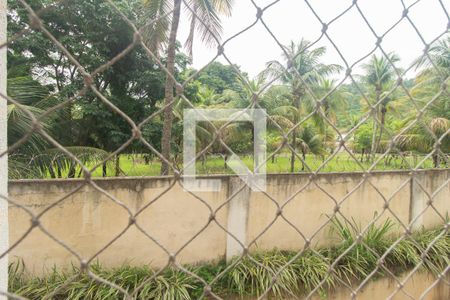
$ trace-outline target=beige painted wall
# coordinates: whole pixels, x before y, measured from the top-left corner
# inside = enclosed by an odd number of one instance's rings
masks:
[[[149,264],[156,267],[164,266],[168,262],[169,254],[178,252],[177,257],[182,263],[191,263],[207,260],[212,260],[224,255],[226,234],[216,223],[209,223],[210,209],[215,210],[224,201],[226,190],[216,193],[202,193],[203,203],[184,191],[180,185],[165,179],[114,179],[97,181],[98,186],[110,194],[111,198],[90,186],[82,186],[83,182],[75,181],[64,182],[58,181],[24,182],[10,182],[10,197],[34,213],[41,212],[54,202],[61,201],[40,218],[42,226],[76,253],[72,253],[44,234],[40,228],[36,228],[12,251],[12,255],[24,259],[27,267],[33,272],[39,273],[55,264],[59,266],[67,266],[79,256],[87,260],[108,246],[97,258],[106,265],[116,266],[126,262],[137,264]],[[10,239],[13,244],[30,228],[30,216],[20,208],[10,206]],[[227,222],[227,206],[223,206],[217,214],[216,219],[224,227]],[[130,214],[134,214],[148,205],[136,218],[138,226],[128,227]],[[60,199],[78,187],[79,190],[64,199]],[[201,234],[185,247],[191,238],[202,230]],[[115,202],[120,201],[129,211]],[[146,231],[151,238],[145,235],[142,231]],[[117,237],[115,241],[109,245],[107,244]]]
[[[339,204],[338,216],[344,216],[350,220],[354,219],[358,223],[365,225],[377,215],[383,213],[384,199],[374,188],[375,186],[386,199],[392,196],[394,190],[410,179],[407,174],[390,173],[375,175],[362,183],[362,174],[353,174],[349,173],[340,175],[321,175],[314,182],[310,181],[308,176],[280,176],[275,180],[271,180],[268,186],[268,194],[274,195],[275,202],[261,193],[253,193],[250,202],[250,211],[248,231],[250,241],[262,233],[270,224],[274,222],[264,234],[258,238],[256,245],[261,248],[268,249],[276,247],[284,249],[297,249],[303,246],[306,239],[310,240],[313,245],[317,244],[322,245],[331,242],[329,235],[329,228],[325,225]],[[409,215],[409,206],[410,196],[409,185],[405,184],[401,191],[393,196],[389,205],[402,222],[407,223]],[[283,214],[277,218],[275,201],[283,209]],[[387,212],[382,215],[381,220],[392,216]],[[304,235],[302,236],[296,229],[296,228]]]
[[[237,243],[230,242],[225,229],[246,239],[246,245],[263,249],[299,249],[305,244],[302,235],[316,245],[332,244],[326,222],[340,201],[339,213],[364,225],[381,213],[380,222],[387,218],[395,219],[392,212],[406,225],[413,217],[418,216],[416,226],[425,225],[429,227],[443,222],[442,218],[450,209],[450,170],[433,170],[417,172],[415,185],[411,185],[410,173],[404,172],[376,172],[364,181],[361,173],[320,174],[315,182],[309,183],[307,174],[276,174],[267,176],[267,194],[251,192],[227,202],[230,176],[215,176],[223,181],[220,192],[207,192],[191,194],[183,190],[182,186],[169,178],[116,178],[96,180],[97,188],[86,184],[81,180],[11,181],[9,185],[10,198],[21,207],[10,204],[10,243],[21,242],[11,251],[11,257],[21,257],[31,272],[38,274],[53,266],[68,266],[73,262],[78,264],[78,257],[88,260],[95,256],[106,266],[116,266],[125,262],[162,267],[168,262],[169,253],[175,253],[178,261],[182,263],[194,263],[224,257],[226,253],[238,254],[243,248]],[[30,227],[30,216],[25,210],[37,214],[51,207],[40,219],[41,227],[65,245],[59,244],[36,227],[20,241]],[[430,208],[419,217],[420,210],[427,205],[427,195],[436,192],[433,203],[436,211]],[[143,209],[136,219],[138,226],[130,223],[130,216]],[[422,191],[411,196],[411,189]],[[278,207],[282,207],[282,215],[277,214]],[[384,205],[389,200],[389,211]],[[211,211],[217,211],[211,219]],[[71,249],[74,253],[67,250],[64,245]]]

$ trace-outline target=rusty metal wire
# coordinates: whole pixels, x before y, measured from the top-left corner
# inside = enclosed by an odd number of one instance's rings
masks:
[[[325,257],[310,242],[328,227],[334,218],[339,218],[353,224],[341,209],[343,204],[365,184],[373,188],[384,202],[382,212],[361,229],[355,228],[361,238],[382,216],[389,215],[399,224],[403,232],[382,256],[378,254],[360,239],[355,240],[343,253],[328,265],[328,274],[304,296],[309,300],[327,286],[328,277],[334,276],[338,263],[358,245],[362,245],[379,259],[377,266],[361,283],[353,285],[337,277],[338,283],[348,290],[351,298],[356,298],[369,281],[380,271],[396,282],[397,287],[388,298],[391,299],[400,293],[414,300],[403,288],[408,281],[426,262],[426,253],[443,236],[449,234],[450,221],[433,204],[434,197],[450,183],[450,177],[430,194],[417,178],[417,173],[433,155],[441,155],[448,167],[448,155],[442,152],[440,144],[450,133],[450,129],[439,137],[423,119],[430,106],[441,97],[450,97],[448,86],[450,78],[443,74],[429,53],[431,47],[449,32],[450,18],[445,5],[441,0],[437,1],[449,22],[447,28],[442,28],[432,41],[427,42],[409,14],[421,0],[408,5],[402,0],[403,12],[399,19],[384,32],[377,32],[369,21],[359,2],[355,1],[329,21],[324,20],[311,1],[302,0],[322,28],[321,34],[302,51],[308,51],[324,41],[330,44],[340,57],[346,73],[327,94],[319,98],[292,63],[301,52],[292,57],[266,21],[265,14],[283,0],[274,1],[262,7],[252,0],[254,15],[248,25],[243,24],[242,29],[223,41],[210,30],[218,52],[210,62],[182,81],[178,81],[175,74],[170,73],[157,53],[144,42],[143,29],[134,24],[112,0],[105,0],[113,13],[118,14],[133,32],[133,42],[110,60],[104,62],[90,74],[66,47],[47,28],[40,16],[44,12],[55,9],[62,0],[51,4],[37,12],[24,0],[18,0],[29,15],[29,27],[22,30],[0,47],[5,47],[33,31],[41,32],[64,56],[84,79],[83,86],[69,98],[37,116],[8,95],[1,95],[2,100],[19,107],[32,121],[32,127],[23,137],[0,156],[13,155],[15,150],[28,141],[33,134],[38,133],[50,144],[62,152],[49,159],[56,161],[67,158],[78,165],[84,182],[37,214],[24,205],[5,195],[0,196],[11,205],[21,209],[30,217],[30,227],[20,238],[12,243],[7,251],[0,254],[0,259],[10,253],[34,230],[39,230],[74,256],[78,261],[80,272],[84,272],[93,280],[116,289],[127,299],[134,299],[144,285],[154,279],[167,268],[173,267],[200,282],[204,287],[203,298],[222,299],[212,286],[240,263],[243,259],[247,259],[271,273],[272,279],[264,293],[258,295],[258,299],[264,299],[269,296],[280,275],[284,269],[307,252],[311,251],[326,261]],[[315,108],[302,116],[294,126],[286,131],[270,114],[265,115],[283,139],[283,143],[260,164],[264,164],[276,155],[287,149],[295,154],[295,158],[303,164],[309,177],[307,183],[285,199],[278,199],[266,191],[260,191],[276,208],[277,213],[252,241],[241,241],[216,219],[217,214],[233,200],[246,186],[242,184],[217,208],[212,207],[199,193],[187,192],[200,202],[209,212],[208,220],[200,230],[186,241],[177,251],[171,252],[139,223],[138,216],[177,185],[183,187],[183,170],[175,162],[161,154],[157,147],[143,138],[141,132],[144,126],[178,101],[182,101],[188,108],[196,109],[195,103],[183,92],[187,85],[200,76],[205,69],[220,57],[226,61],[241,79],[247,92],[251,95],[250,104],[242,110],[242,114],[253,108],[263,108],[260,103],[263,93],[286,74],[295,77],[303,86],[307,95],[314,101]],[[87,92],[93,92],[107,109],[126,121],[130,127],[129,138],[119,148],[98,160],[90,168],[83,163],[84,158],[73,153],[49,134],[40,124],[49,115],[73,103]],[[84,257],[52,233],[52,228],[46,228],[41,222],[41,217],[86,186],[90,186],[123,209],[129,217],[127,225],[92,256]],[[140,122],[131,118],[109,100],[93,83],[95,76],[112,67],[136,47],[141,47],[150,60],[175,82],[176,93],[173,101],[164,105]],[[124,202],[101,187],[92,176],[93,172],[122,152],[135,141],[142,143],[150,153],[169,165],[174,180],[156,196],[136,211],[127,206]],[[167,264],[131,291],[96,274],[92,269],[93,262],[133,226],[167,255]],[[409,24],[423,44],[425,51],[417,54],[428,60],[434,70],[440,74],[440,90],[424,104],[418,102],[404,82],[405,74],[416,67],[414,63],[404,70],[397,68],[383,47],[383,41],[392,31],[405,23]],[[280,64],[284,71],[268,81],[256,91],[226,53],[227,45],[259,24],[288,59],[287,64]],[[179,254],[213,222],[242,247],[242,255],[209,281],[182,265],[177,259]],[[430,243],[417,264],[402,279],[382,263],[401,241],[410,238],[414,221],[432,209],[443,225],[442,233]],[[274,272],[259,262],[250,251],[277,220],[283,220],[294,230],[305,244],[286,264]],[[315,115],[319,116],[338,138],[338,147],[320,163],[312,167],[291,143],[290,137]],[[309,236],[303,233],[284,212],[287,205],[309,187],[323,192],[334,207],[332,215]],[[357,12],[376,40],[371,51],[351,63],[344,55],[329,32],[329,28],[351,11]],[[324,111],[325,100],[345,84],[350,82],[355,86],[368,109],[351,129],[344,135]],[[388,61],[396,74],[395,84],[374,104],[358,81],[354,69],[378,50]],[[362,163],[350,148],[351,140],[357,130],[370,120],[382,127],[389,140],[387,147],[368,166]],[[417,117],[398,133],[394,132],[383,124],[377,113],[383,102],[397,90],[403,91],[411,108],[417,112]],[[359,182],[342,198],[334,195],[321,186],[319,176],[328,170],[330,160],[337,159],[340,152],[345,152],[342,172],[357,165]],[[390,205],[396,195],[412,181],[427,195],[427,205],[406,225],[396,214]],[[402,159],[402,168],[410,171],[409,178],[397,187],[394,193],[387,195],[372,179],[373,171],[379,168],[381,162],[393,153]],[[412,161],[407,153],[400,150],[401,137],[417,125],[423,126],[435,142],[432,151]],[[235,153],[221,137],[222,132],[232,123],[232,119],[220,126],[212,122],[208,123],[214,130],[214,139],[198,153],[197,159],[211,149],[215,143],[219,143],[230,153]],[[448,285],[446,278],[450,268],[449,264],[419,298],[423,300],[438,283],[443,282]],[[46,295],[46,299],[51,299],[78,278],[81,273],[69,279],[63,285]],[[181,5],[197,17],[197,21],[206,25],[190,2],[183,0]],[[283,293],[295,300],[303,297],[287,289]],[[18,295],[6,291],[0,293],[14,299],[23,299]],[[172,12],[149,21],[146,26],[169,16]],[[41,158],[43,154],[36,154],[30,163]]]

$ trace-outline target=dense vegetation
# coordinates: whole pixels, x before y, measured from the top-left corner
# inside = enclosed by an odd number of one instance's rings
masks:
[[[30,28],[27,11],[15,0],[8,3],[8,37],[14,37],[24,29],[32,29],[26,34],[12,41],[8,50],[8,95],[16,101],[8,103],[8,144],[17,146],[10,151],[10,178],[34,178],[79,177],[83,175],[80,165],[56,145],[55,141],[73,154],[97,176],[142,175],[168,174],[170,170],[143,141],[133,139],[130,123],[109,108],[99,96],[100,93],[137,124],[141,123],[142,139],[181,169],[183,109],[191,106],[176,95],[172,78],[166,75],[161,66],[138,44],[110,67],[98,70],[100,66],[126,49],[133,41],[132,28],[104,1],[62,1],[39,15],[44,25],[67,49],[93,77],[93,89],[84,90],[85,80],[76,67],[59,48],[39,31]],[[361,170],[375,164],[375,169],[448,167],[450,148],[450,97],[448,92],[438,93],[450,73],[450,36],[446,35],[429,49],[430,58],[420,56],[414,64],[418,75],[398,85],[396,65],[400,59],[396,54],[374,55],[363,65],[363,73],[353,83],[348,79],[340,86],[334,78],[343,77],[345,72],[340,64],[323,64],[322,59],[327,50],[323,47],[310,47],[308,41],[300,39],[286,46],[282,61],[271,61],[256,78],[251,78],[237,67],[213,62],[188,83],[183,94],[194,106],[205,108],[245,108],[253,105],[254,94],[272,82],[258,97],[257,105],[265,109],[270,117],[267,138],[268,157],[273,166],[269,170],[287,172],[311,171],[326,162],[321,171]],[[204,16],[205,23],[200,23],[187,11],[192,26],[186,47],[187,55],[177,39],[181,0],[174,0],[175,8],[169,16],[151,24],[147,22],[151,18],[165,16],[171,9],[170,1],[114,0],[122,12],[140,28],[146,44],[173,73],[176,80],[182,82],[197,72],[191,66],[193,34],[199,33],[206,44],[214,44],[210,34],[221,35],[220,15],[230,15],[232,1],[214,1],[212,6],[205,6],[203,1],[191,1],[197,14]],[[218,135],[235,153],[250,156],[253,146],[251,125],[244,122],[229,125]],[[200,166],[215,165],[230,154],[216,139],[211,125],[199,123],[197,130],[199,151],[211,143],[211,147],[199,159]],[[32,116],[39,117],[41,126],[54,140],[33,131],[24,144],[21,139],[33,129]],[[346,146],[354,157],[338,146],[339,136],[334,128],[345,134]],[[29,0],[31,8],[38,10],[53,1]],[[221,168],[203,169],[203,173],[230,172],[223,163]],[[417,123],[417,112],[426,106],[425,113]],[[340,165],[341,161],[350,161],[351,167]],[[162,109],[161,113],[149,119],[150,115]],[[134,168],[151,171],[139,173]],[[285,71],[286,64],[292,67]],[[133,161],[132,170],[128,161]],[[319,107],[315,100],[321,100]],[[52,107],[59,107],[47,113]],[[287,140],[282,139],[287,132]]]
[[[279,299],[284,295],[309,293],[323,282],[324,284],[316,292],[325,297],[329,291],[342,285],[357,286],[370,275],[374,279],[383,276],[397,276],[420,265],[419,272],[425,270],[436,276],[445,270],[450,262],[450,234],[440,228],[415,233],[396,242],[394,223],[388,220],[379,226],[371,225],[367,230],[358,244],[357,242],[360,231],[355,224],[351,224],[334,219],[331,232],[336,245],[329,248],[307,249],[302,252],[296,252],[275,250],[267,252],[254,252],[251,257],[237,258],[228,264],[224,261],[194,266],[185,266],[186,269],[198,276],[197,278],[174,267],[169,267],[158,273],[146,266],[137,267],[128,265],[112,269],[105,268],[98,264],[93,264],[90,269],[91,272],[131,293],[137,288],[136,299],[198,299],[204,292],[205,282],[210,285],[213,292],[222,297],[237,295],[259,296],[270,288],[270,294]],[[55,293],[51,299],[122,299],[123,295],[118,289],[95,280],[84,272],[77,276],[81,271],[75,267],[70,271],[52,270],[42,278],[34,277],[27,273],[24,264],[17,262],[10,265],[9,291],[30,299],[39,299],[51,293]],[[272,278],[280,270],[277,280],[270,286]],[[330,273],[330,264],[337,261]],[[383,255],[383,265],[378,263]]]

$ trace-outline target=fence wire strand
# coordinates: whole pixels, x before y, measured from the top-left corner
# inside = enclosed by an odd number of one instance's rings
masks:
[[[425,299],[439,283],[450,287],[449,278],[450,261],[448,249],[443,268],[435,270],[431,284],[416,298],[405,288],[413,276],[431,264],[429,254],[442,239],[448,239],[450,224],[448,217],[435,204],[435,200],[441,193],[447,193],[450,182],[448,175],[444,182],[430,190],[417,178],[432,158],[449,168],[449,155],[441,146],[450,137],[450,127],[438,134],[424,118],[435,103],[444,97],[450,97],[449,86],[450,78],[430,54],[431,48],[449,33],[450,18],[444,1],[437,1],[442,12],[449,23],[428,43],[410,13],[423,1],[418,0],[408,4],[399,0],[403,8],[402,15],[383,32],[376,31],[359,1],[355,0],[327,21],[320,14],[313,1],[303,0],[307,13],[313,15],[321,29],[316,38],[296,53],[291,53],[272,28],[265,16],[284,0],[277,0],[260,7],[257,1],[249,1],[255,13],[234,33],[222,41],[215,28],[210,27],[211,21],[200,15],[194,1],[178,1],[179,5],[204,27],[217,52],[205,65],[194,71],[184,79],[169,70],[159,50],[151,48],[145,39],[146,29],[171,16],[177,8],[172,6],[168,12],[140,25],[130,18],[114,0],[98,1],[106,4],[111,14],[117,15],[132,32],[132,41],[107,61],[103,61],[90,72],[71,49],[50,28],[43,16],[49,13],[58,13],[69,1],[54,1],[37,10],[26,0],[18,0],[29,16],[27,27],[8,37],[8,41],[1,48],[9,47],[35,32],[40,33],[82,79],[82,84],[60,103],[47,108],[42,114],[38,115],[9,95],[0,95],[3,101],[15,106],[31,120],[31,125],[24,135],[0,155],[21,160],[16,151],[38,134],[59,153],[50,158],[50,165],[70,160],[82,179],[70,192],[43,207],[38,214],[26,205],[8,195],[0,195],[1,199],[26,214],[30,221],[28,229],[1,254],[0,258],[13,255],[16,248],[24,242],[33,232],[38,231],[55,242],[76,260],[77,272],[45,295],[45,299],[55,299],[77,280],[85,275],[98,284],[108,286],[118,292],[123,299],[140,299],[139,295],[147,285],[169,269],[178,271],[203,286],[202,299],[223,299],[222,291],[215,289],[215,285],[247,261],[268,273],[270,278],[262,292],[256,295],[257,299],[275,298],[280,294],[289,299],[310,299],[323,295],[323,291],[330,289],[330,279],[345,290],[349,298],[355,299],[363,292],[365,287],[381,273],[396,284],[387,299],[393,299],[400,294],[409,299]],[[256,108],[264,109],[263,94],[286,77],[296,80],[312,103],[312,110],[303,113],[288,129],[272,115],[265,111],[265,117],[282,140],[256,168],[266,164],[271,160],[286,153],[303,166],[302,172],[307,174],[305,183],[296,187],[284,198],[273,194],[271,190],[261,191],[260,195],[273,206],[274,213],[252,238],[243,241],[218,218],[247,187],[243,182],[218,205],[213,205],[202,193],[190,191],[186,193],[201,205],[207,214],[198,216],[203,226],[192,230],[193,234],[185,237],[177,249],[171,249],[141,222],[140,218],[176,188],[184,189],[185,168],[197,162],[218,144],[230,155],[236,154],[223,136],[238,118]],[[222,124],[206,121],[212,129],[213,138],[196,153],[196,157],[182,167],[171,157],[165,157],[154,143],[143,136],[145,127],[168,111],[172,113],[177,103],[194,110],[199,108],[186,91],[190,84],[200,77],[217,60],[223,61],[241,80],[247,102],[240,113]],[[88,163],[91,155],[78,153],[55,138],[42,124],[48,118],[80,100],[89,93],[93,95],[105,110],[124,121],[129,131],[125,141],[117,148],[101,156],[94,163]],[[130,53],[139,48],[166,77],[173,81],[173,100],[157,106],[152,113],[139,120],[134,120],[109,98],[104,90],[96,86],[95,80],[123,61]],[[99,246],[93,254],[85,256],[51,228],[43,224],[42,219],[85,188],[91,188],[127,216],[126,225],[118,232],[111,232],[107,242]],[[131,207],[126,200],[112,194],[95,179],[94,173],[109,166],[118,155],[124,153],[136,141],[163,164],[168,164],[170,183],[151,197],[145,199],[139,208]],[[147,240],[165,254],[165,263],[131,290],[110,278],[104,278],[94,267],[96,259],[131,230],[137,230]],[[413,94],[405,81],[407,74],[417,68],[417,61],[401,70],[383,46],[384,38],[406,23],[425,47],[423,53],[416,53],[420,60],[426,60],[431,70],[438,75],[439,89],[424,102]],[[226,51],[231,41],[237,41],[259,25],[287,60],[276,64],[280,71],[255,88]],[[182,263],[181,254],[211,227],[215,226],[240,247],[241,253],[211,278],[206,278]],[[340,78],[332,88],[320,95],[310,85],[307,77],[294,65],[297,59],[320,45],[327,42],[337,54],[343,67]],[[369,52],[351,62],[340,49],[329,29],[351,12],[356,12],[376,41]],[[295,253],[274,270],[258,258],[258,244],[278,222],[283,222],[296,233],[303,246],[295,249]],[[313,165],[293,142],[293,137],[315,118],[319,118],[324,125],[337,139],[336,145],[327,157]],[[286,211],[296,198],[312,189],[316,191],[330,203],[331,210],[311,233],[304,232]],[[347,84],[351,84],[367,109],[345,133],[327,114],[327,101]],[[363,86],[355,70],[375,53],[380,53],[394,73],[393,85],[374,101]],[[288,268],[312,253],[327,269],[326,274],[322,276],[302,295],[278,283]],[[362,227],[356,224],[343,208],[363,188],[372,188],[382,204],[377,215]],[[356,235],[340,254],[331,260],[313,243],[339,219]],[[401,90],[406,101],[417,116],[399,131],[389,128],[379,115],[386,102]],[[368,164],[350,147],[356,132],[369,122],[380,131],[380,139],[385,138],[386,144]],[[376,259],[376,264],[358,283],[341,276],[339,268],[352,252],[363,249]],[[410,173],[388,194],[374,179],[374,174],[389,157],[394,155],[401,160],[401,167]],[[412,184],[426,197],[426,204],[407,222],[397,215],[392,202]],[[330,164],[338,159],[343,167],[341,171],[354,171],[355,184],[342,195],[333,192],[322,185],[321,177],[332,168]],[[386,218],[392,218],[402,232],[391,241],[386,250],[381,253],[363,239]],[[421,251],[420,258],[401,276],[385,263],[395,253],[402,242],[408,242]],[[414,158],[402,149],[405,136],[418,126],[424,129],[432,142],[431,150]],[[414,239],[415,223],[430,211],[441,225],[439,233],[425,247]],[[31,169],[36,162],[45,161],[45,154],[35,153],[25,165],[24,169]],[[4,295],[11,299],[27,299],[10,291],[0,291]],[[310,72],[321,72],[314,67]]]

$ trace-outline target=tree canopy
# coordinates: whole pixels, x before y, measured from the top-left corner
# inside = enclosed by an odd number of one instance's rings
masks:
[[[298,172],[294,167],[296,159],[304,160],[308,154],[324,159],[338,148],[338,135],[350,133],[347,146],[370,162],[385,152],[394,136],[398,135],[391,154],[406,152],[424,154],[432,152],[434,166],[448,164],[450,116],[450,96],[444,92],[435,97],[441,90],[443,81],[450,73],[450,36],[446,36],[431,46],[428,55],[416,59],[416,76],[402,81],[406,91],[398,86],[398,57],[395,53],[371,55],[362,65],[362,74],[344,82],[335,79],[343,75],[341,65],[323,63],[326,47],[315,47],[305,40],[292,41],[284,47],[280,60],[267,62],[266,69],[253,78],[237,65],[227,65],[215,60],[199,73],[192,66],[192,43],[194,34],[199,34],[206,43],[213,42],[191,11],[188,15],[191,28],[186,48],[176,39],[168,40],[175,15],[161,16],[175,7],[167,1],[112,0],[122,13],[141,29],[147,47],[155,50],[164,68],[172,64],[174,77],[179,83],[197,74],[184,88],[183,93],[195,106],[205,108],[244,108],[254,105],[254,95],[259,94],[256,105],[266,109],[269,118],[268,137],[271,151],[278,151],[273,155],[290,155],[290,172]],[[17,101],[8,105],[8,141],[11,146],[32,130],[32,116],[39,118],[43,129],[61,145],[87,162],[106,164],[105,158],[130,141],[118,154],[143,154],[147,162],[155,159],[153,151],[139,140],[132,140],[132,128],[126,119],[105,103],[105,99],[141,127],[142,138],[161,154],[164,141],[171,160],[177,161],[182,151],[182,135],[183,109],[189,106],[180,98],[176,98],[175,87],[169,76],[138,42],[132,47],[135,41],[133,28],[106,2],[93,0],[52,2],[47,0],[28,0],[29,5],[37,11],[51,4],[54,8],[42,11],[40,18],[45,27],[93,77],[92,86],[99,94],[90,89],[80,94],[85,85],[85,79],[78,68],[57,45],[37,29],[30,26],[28,12],[16,1],[8,0],[8,37],[14,37],[25,29],[29,32],[8,44],[8,95]],[[74,162],[39,133],[33,132],[28,140],[11,153],[11,174],[17,177],[26,176],[27,163],[33,162],[38,171],[28,176],[60,176],[63,169],[72,169],[70,177],[76,176]],[[226,129],[222,138],[238,152],[249,154],[252,149],[252,127],[247,124],[238,124]],[[192,1],[194,12],[210,17],[209,23],[217,33],[221,32],[220,15],[230,15],[232,1],[217,1],[208,11],[201,1]],[[212,142],[215,129],[200,123],[198,130],[205,138],[200,143],[204,148]],[[414,97],[415,104],[426,109],[423,117],[418,121],[409,97]],[[216,143],[207,154],[227,155],[225,149]],[[148,22],[152,16],[161,17],[157,23]],[[47,110],[58,107],[42,118]],[[116,163],[119,167],[119,155],[115,155]],[[283,141],[286,133],[289,141]],[[116,174],[122,174],[118,166]],[[436,152],[436,141],[440,141]],[[149,119],[157,111],[161,112]]]

